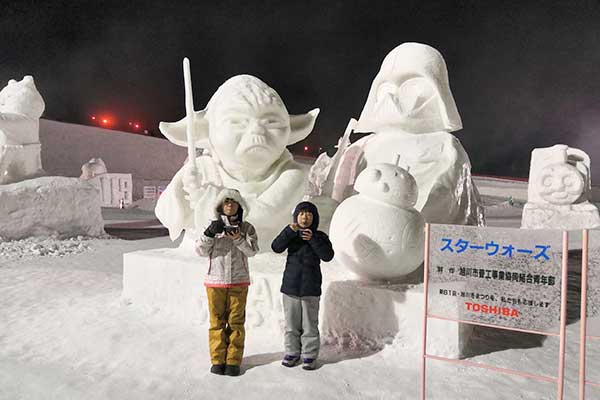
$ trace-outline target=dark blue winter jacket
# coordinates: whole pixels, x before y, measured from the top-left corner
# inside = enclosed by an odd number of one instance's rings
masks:
[[[293,296],[320,296],[322,279],[320,264],[321,260],[326,262],[333,259],[334,253],[332,246],[327,234],[317,230],[319,219],[318,211],[315,205],[309,202],[301,202],[295,207],[293,219],[296,224],[298,215],[301,210],[310,211],[313,215],[313,222],[309,228],[313,233],[312,238],[308,241],[303,240],[300,231],[296,232],[287,225],[272,242],[272,250],[277,253],[283,253],[287,248],[288,254],[282,283],[281,292]]]

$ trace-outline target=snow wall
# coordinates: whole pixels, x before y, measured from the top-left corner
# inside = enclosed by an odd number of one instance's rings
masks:
[[[66,123],[48,120],[40,119],[40,134],[42,166],[47,175],[54,176],[79,177],[81,173],[81,166],[94,157],[101,157],[106,164],[109,173],[131,173],[133,178],[133,200],[143,198],[143,186],[148,185],[156,186],[161,185],[166,186],[184,162],[187,156],[187,149],[173,144],[168,140],[120,131],[103,129],[98,127]]]

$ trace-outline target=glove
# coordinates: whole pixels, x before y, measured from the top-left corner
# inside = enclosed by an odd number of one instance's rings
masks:
[[[214,238],[216,234],[221,233],[224,231],[224,222],[221,220],[215,220],[211,222],[211,223],[208,227],[204,232],[204,236],[205,235],[209,237]]]

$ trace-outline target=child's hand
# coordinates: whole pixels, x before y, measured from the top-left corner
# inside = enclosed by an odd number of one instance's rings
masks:
[[[312,237],[312,231],[309,229],[303,229],[301,232],[301,236],[303,240],[307,241],[311,239]]]
[[[293,223],[289,225],[291,229],[295,232],[298,232],[299,228],[299,225],[297,223]]]
[[[232,231],[225,234],[227,236],[233,240],[235,240],[241,237],[241,234],[239,230],[234,230],[236,231]]]

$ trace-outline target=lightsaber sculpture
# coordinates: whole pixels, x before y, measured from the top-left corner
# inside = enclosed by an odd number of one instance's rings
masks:
[[[196,151],[193,135],[194,123],[194,108],[192,86],[191,79],[190,64],[189,60],[186,56],[183,60],[184,83],[185,91],[186,123],[187,121],[186,134],[188,149],[188,157],[192,174],[197,176]]]

